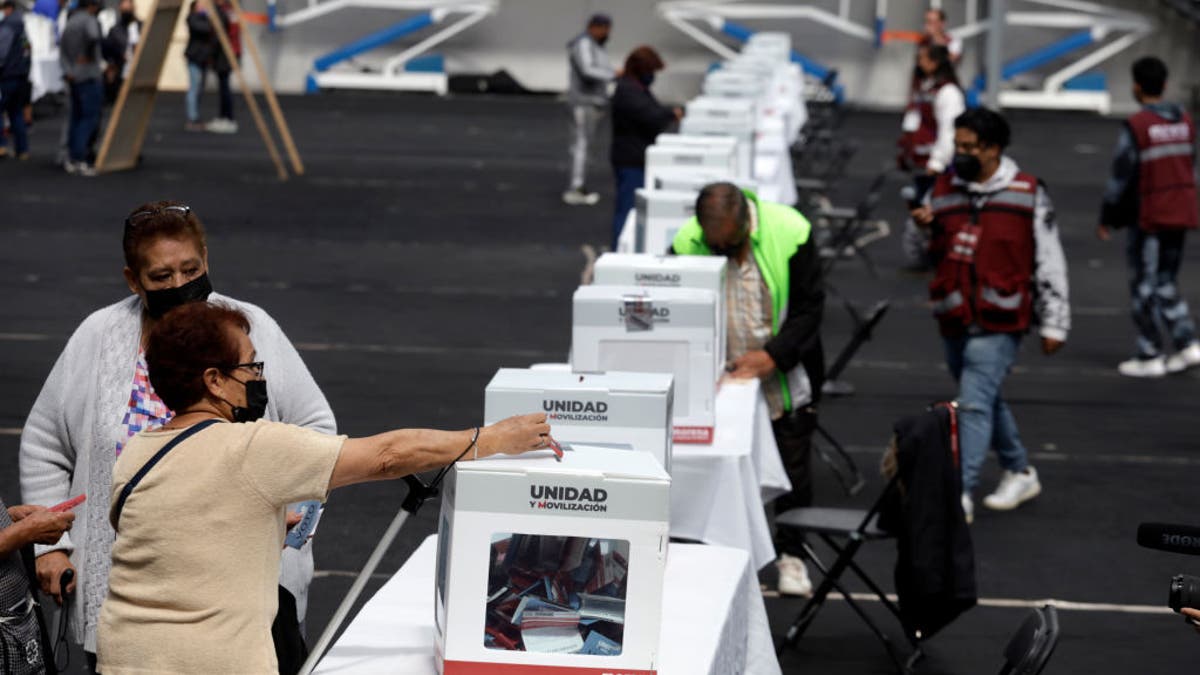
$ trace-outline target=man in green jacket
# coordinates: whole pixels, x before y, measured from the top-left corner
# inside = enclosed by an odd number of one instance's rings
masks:
[[[820,333],[824,296],[819,259],[810,238],[811,226],[801,214],[789,207],[759,200],[755,194],[729,183],[714,183],[703,188],[697,198],[695,214],[676,235],[671,250],[678,255],[724,255],[728,260],[725,285],[727,316],[727,370],[733,379],[759,378],[770,410],[775,437],[792,486],[792,492],[775,500],[775,513],[813,504],[811,473],[811,438],[816,425],[816,405],[824,378],[824,367]],[[801,556],[802,539],[792,532],[783,530],[776,533],[780,593],[806,595],[812,590]]]

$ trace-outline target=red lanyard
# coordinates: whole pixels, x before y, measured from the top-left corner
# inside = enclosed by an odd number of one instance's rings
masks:
[[[959,438],[958,434],[957,405],[955,402],[943,402],[934,405],[937,407],[945,407],[949,413],[952,456],[956,467],[960,466]]]

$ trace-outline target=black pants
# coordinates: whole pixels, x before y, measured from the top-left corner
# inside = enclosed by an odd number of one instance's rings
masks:
[[[776,499],[774,503],[774,510],[777,515],[794,508],[811,506],[813,502],[813,492],[811,462],[812,438],[817,422],[817,416],[814,408],[805,408],[785,415],[771,424],[785,470],[792,485],[792,491]],[[776,528],[775,543],[777,553],[800,556],[803,537],[789,528]]]

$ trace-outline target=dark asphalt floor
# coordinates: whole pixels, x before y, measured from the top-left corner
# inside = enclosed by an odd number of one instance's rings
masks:
[[[91,179],[68,177],[52,166],[59,120],[42,120],[34,129],[32,162],[0,161],[0,495],[16,503],[18,431],[64,340],[87,313],[124,296],[120,243],[122,217],[142,201],[174,197],[190,203],[210,228],[211,274],[217,290],[266,307],[294,341],[332,404],[342,431],[356,436],[402,426],[467,427],[480,417],[483,387],[496,368],[565,358],[569,342],[571,296],[583,264],[580,244],[606,242],[611,203],[610,173],[598,162],[593,182],[605,196],[599,207],[565,207],[558,199],[566,173],[566,116],[552,99],[448,99],[372,94],[336,94],[282,101],[308,168],[306,176],[279,183],[248,118],[236,136],[185,133],[181,97],[162,96],[137,171]],[[1046,181],[1057,206],[1071,273],[1075,328],[1065,352],[1046,359],[1029,343],[1005,389],[1044,485],[1044,495],[1012,514],[978,513],[974,529],[980,592],[990,605],[974,609],[929,642],[921,673],[995,673],[1005,643],[1027,610],[994,605],[1051,598],[1083,604],[1061,611],[1063,639],[1047,673],[1192,673],[1200,638],[1175,616],[1144,609],[1164,606],[1171,574],[1200,570],[1200,560],[1136,548],[1135,529],[1140,520],[1197,521],[1190,498],[1200,464],[1195,427],[1200,381],[1194,373],[1153,382],[1122,380],[1114,366],[1132,350],[1122,246],[1093,239],[1099,195],[1118,123],[1087,114],[1017,113],[1011,155]],[[889,297],[894,308],[845,374],[859,393],[824,404],[822,418],[871,475],[894,419],[954,393],[933,322],[922,305],[924,280],[903,271],[896,234],[871,246],[878,277],[854,260],[838,265],[832,280],[843,296],[862,304]],[[379,483],[336,492],[318,534],[308,630],[319,633],[401,502],[403,487]],[[787,673],[888,673],[887,656],[843,603],[832,599],[799,648],[782,660]],[[852,204],[891,155],[898,116],[852,114],[843,130],[862,145],[837,193],[838,202]],[[432,507],[411,521],[380,570],[391,574],[435,526]],[[872,474],[865,494],[847,501],[824,469],[818,473],[818,502],[863,505],[881,485]],[[888,588],[895,548],[883,543],[865,548],[859,559]],[[824,334],[831,355],[850,334],[845,312],[831,299]],[[897,181],[891,181],[879,212],[898,231],[903,221]],[[769,598],[773,629],[783,631],[800,602]],[[1185,268],[1181,283],[1190,300],[1200,299],[1195,275]],[[998,478],[989,459],[985,488]],[[868,607],[894,632],[877,606]]]

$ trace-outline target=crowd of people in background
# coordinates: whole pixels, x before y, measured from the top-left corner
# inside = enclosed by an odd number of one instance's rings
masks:
[[[114,105],[130,72],[143,30],[143,22],[137,17],[133,0],[120,0],[107,13],[101,0],[58,0],[55,33],[64,88],[64,121],[56,160],[70,175],[93,176],[101,134],[104,107]],[[193,0],[188,10],[187,24],[189,35],[185,52],[189,85],[186,100],[186,130],[233,134],[237,131],[230,80],[233,64],[240,59],[242,42],[240,21],[230,0],[214,0],[234,58],[226,54],[213,27],[212,19],[198,0]],[[31,71],[33,61],[22,0],[0,0],[0,158],[11,155],[22,161],[30,158],[29,128],[33,122]],[[200,99],[210,71],[217,76],[218,114],[207,123],[200,120]]]

